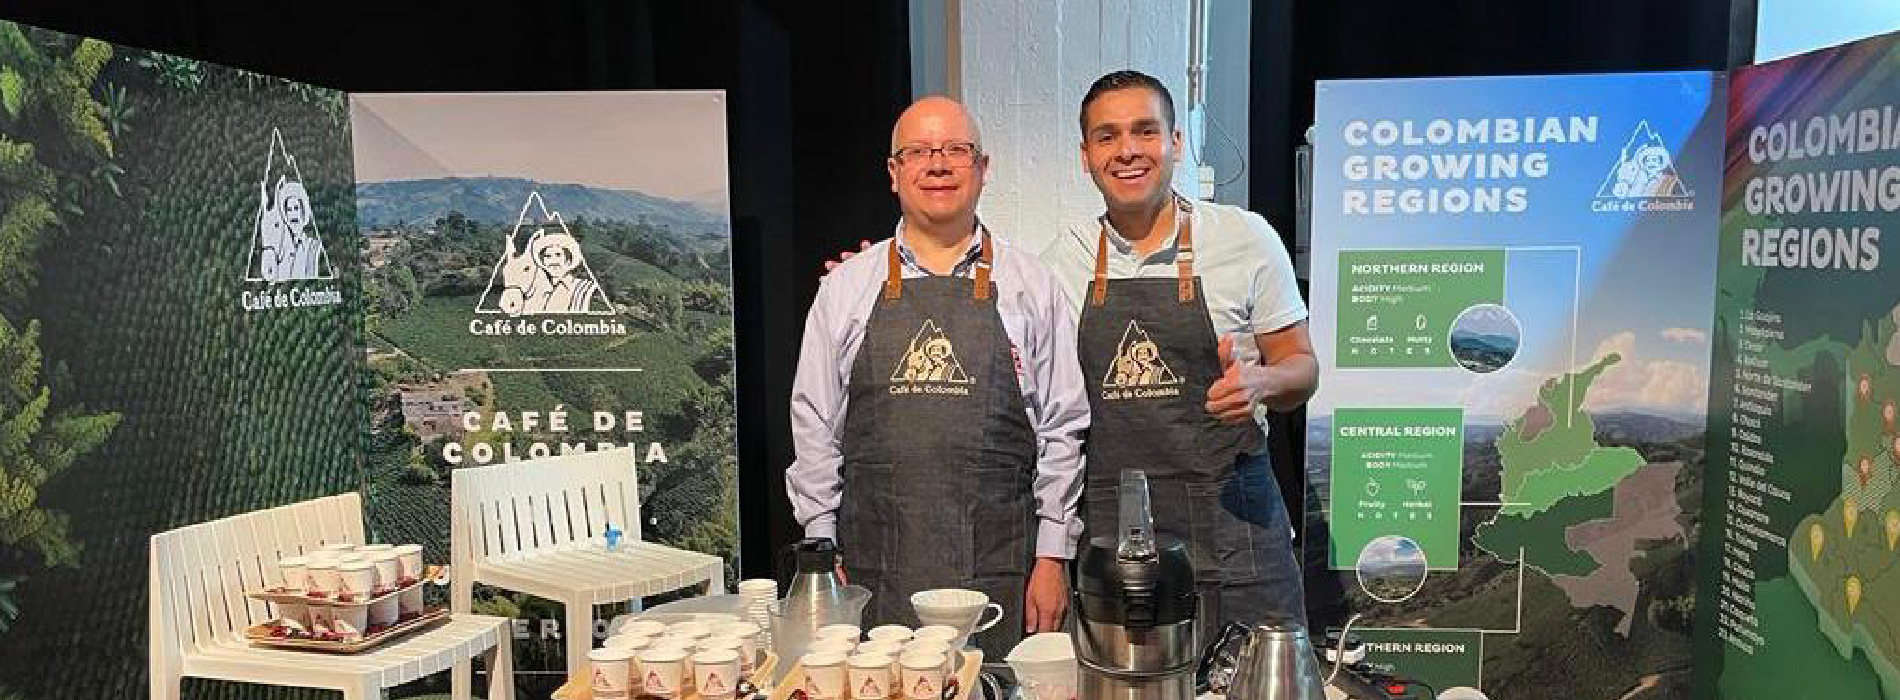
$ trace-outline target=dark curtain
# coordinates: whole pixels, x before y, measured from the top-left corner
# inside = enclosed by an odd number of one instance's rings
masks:
[[[898,214],[882,167],[891,123],[910,99],[907,9],[903,2],[828,4],[765,0],[650,2],[331,3],[320,5],[191,1],[136,4],[11,0],[0,12],[7,19],[201,59],[353,92],[507,91],[617,89],[723,89],[727,91],[737,339],[742,574],[772,577],[776,551],[795,536],[781,476],[791,457],[787,403],[805,310],[815,292],[822,260],[860,239],[885,236]]]

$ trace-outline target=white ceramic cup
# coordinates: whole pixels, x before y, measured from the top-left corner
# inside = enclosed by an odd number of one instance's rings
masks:
[[[914,631],[907,626],[893,624],[876,627],[868,631],[865,636],[869,639],[875,641],[895,641],[900,643],[908,641],[913,637]]]
[[[733,697],[738,682],[742,678],[738,651],[734,649],[712,649],[701,651],[692,658],[694,670],[695,687],[698,695],[706,700],[715,700]]]
[[[909,700],[940,700],[946,676],[946,655],[935,652],[910,652],[899,659],[903,696]]]
[[[621,626],[618,631],[619,634],[637,634],[649,637],[656,637],[662,635],[667,629],[666,623],[650,619],[634,619]]]
[[[949,626],[959,631],[959,638],[966,638],[971,635],[989,629],[1002,620],[1004,612],[1000,604],[992,603],[988,595],[975,590],[946,588],[922,591],[912,594],[911,601],[919,620],[926,626],[939,625]],[[982,621],[986,610],[995,613],[986,622]]]
[[[641,672],[641,692],[646,695],[674,698],[680,697],[683,693],[683,683],[688,677],[685,667],[687,658],[687,651],[674,647],[649,647],[638,655]]]
[[[307,594],[317,594],[313,597],[328,598],[339,586],[339,573],[337,564],[329,561],[313,560],[305,566],[306,578],[304,589]]]
[[[848,682],[852,700],[884,700],[889,696],[893,681],[891,670],[893,661],[889,656],[876,654],[860,654],[848,658]]]
[[[309,562],[308,557],[297,556],[280,559],[278,563],[283,587],[293,592],[299,592],[305,589],[308,578],[306,568]]]
[[[848,624],[832,624],[821,627],[815,634],[816,639],[846,639],[855,643],[861,639],[861,629],[858,625]]]
[[[808,653],[832,653],[847,656],[855,652],[856,646],[855,640],[840,638],[818,639],[807,646]]]
[[[338,583],[332,597],[340,599],[346,596],[350,598],[350,602],[366,602],[375,586],[375,567],[370,563],[359,561],[350,561],[338,565]]]
[[[590,651],[588,655],[591,667],[591,696],[597,700],[623,700],[633,697],[636,691],[633,682],[635,675],[634,651],[625,649],[603,648]]]
[[[848,697],[845,686],[848,679],[846,667],[846,655],[835,653],[810,653],[803,657],[800,662],[804,675],[801,685],[810,697],[821,700],[843,700]]]

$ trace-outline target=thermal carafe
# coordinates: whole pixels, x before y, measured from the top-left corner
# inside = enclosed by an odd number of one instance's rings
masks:
[[[1198,603],[1192,566],[1184,543],[1153,535],[1145,474],[1132,470],[1125,473],[1121,487],[1121,524],[1119,536],[1095,537],[1085,544],[1077,559],[1072,605],[1078,619],[1073,632],[1080,669],[1079,700],[1193,700],[1198,647],[1194,629]]]

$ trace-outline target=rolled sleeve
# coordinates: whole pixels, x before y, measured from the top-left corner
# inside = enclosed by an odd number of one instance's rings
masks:
[[[1073,304],[1046,269],[1033,266],[1041,276],[1040,283],[1031,286],[1033,322],[1030,327],[1043,330],[1033,334],[1026,363],[1039,388],[1034,418],[1038,437],[1038,459],[1033,487],[1038,521],[1036,551],[1038,557],[1073,558],[1083,525],[1076,511],[1082,494],[1084,459],[1081,446],[1091,420],[1078,356]]]
[[[1275,332],[1308,318],[1308,309],[1299,292],[1296,274],[1286,247],[1275,230],[1258,214],[1245,211],[1250,243],[1259,250],[1251,274],[1247,301],[1250,308],[1247,330],[1255,334]]]
[[[795,460],[786,471],[786,487],[795,520],[801,524],[807,537],[835,537],[837,512],[842,496],[840,432],[846,404],[845,379],[838,370],[842,341],[834,336],[833,304],[836,292],[830,283],[823,283],[807,317],[790,401],[790,413]]]

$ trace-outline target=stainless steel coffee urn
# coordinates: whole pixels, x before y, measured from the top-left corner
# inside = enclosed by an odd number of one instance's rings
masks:
[[[1080,667],[1079,700],[1192,700],[1198,651],[1195,629],[1198,600],[1192,566],[1185,546],[1180,541],[1156,537],[1153,531],[1145,473],[1128,470],[1121,483],[1120,535],[1092,538],[1079,553],[1072,596],[1077,622],[1073,633]]]

